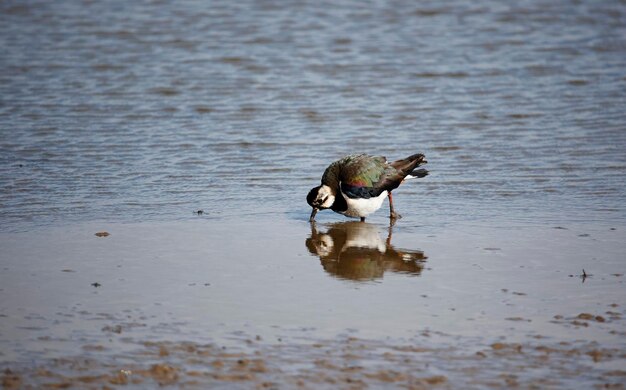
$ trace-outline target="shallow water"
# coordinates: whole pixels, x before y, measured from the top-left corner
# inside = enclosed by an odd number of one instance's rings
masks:
[[[342,222],[310,224],[285,217],[273,217],[271,226],[256,217],[221,222],[201,217],[196,221],[120,224],[82,224],[1,235],[3,254],[2,283],[1,365],[24,373],[31,383],[59,383],[99,372],[115,376],[120,370],[142,372],[153,370],[149,364],[173,365],[182,378],[199,368],[208,377],[200,383],[215,385],[224,373],[213,366],[214,358],[258,359],[291,373],[269,369],[266,378],[283,383],[289,377],[306,377],[311,360],[327,359],[330,366],[348,364],[342,354],[356,347],[351,364],[364,368],[362,379],[376,388],[377,366],[401,384],[408,380],[396,374],[410,369],[418,377],[441,374],[450,385],[469,383],[466,370],[477,365],[471,377],[477,383],[502,382],[501,374],[513,375],[528,386],[550,377],[563,386],[578,377],[582,368],[591,374],[580,382],[589,385],[623,380],[625,359],[624,250],[623,229],[573,224],[558,228],[530,225],[498,226],[468,223],[436,229],[402,220],[392,228],[380,223]],[[386,356],[400,352],[421,362],[417,367]],[[342,376],[324,364],[313,378]],[[39,365],[52,370],[52,376],[32,371]],[[105,225],[109,236],[97,237],[94,233]],[[194,351],[207,348],[201,359]],[[584,268],[588,277],[579,277]],[[545,370],[536,372],[537,363]],[[162,347],[173,354],[159,352]]]
[[[189,218],[189,211],[199,208],[224,218],[256,213],[290,213],[295,218],[304,218],[303,197],[331,160],[357,150],[398,159],[418,151],[427,154],[433,175],[422,183],[405,187],[406,205],[432,224],[507,214],[511,219],[624,220],[626,154],[625,105],[626,12],[621,2],[586,3],[528,1],[509,5],[486,1],[476,5],[402,2],[361,4],[245,2],[234,4],[69,1],[59,4],[32,2],[3,2],[0,14],[0,36],[4,53],[0,58],[0,214],[3,230],[43,224],[100,219],[133,221]]]
[[[440,333],[446,344],[461,344],[466,352],[496,340],[524,342],[543,336],[553,343],[581,340],[624,348],[623,289],[626,217],[626,41],[626,9],[622,2],[521,1],[511,5],[488,0],[473,5],[465,2],[341,2],[239,2],[235,3],[175,2],[1,2],[0,7],[0,360],[7,364],[68,355],[87,344],[111,343],[103,354],[109,357],[134,348],[144,340],[236,343],[246,338],[328,340],[345,336],[402,343],[423,332]],[[330,161],[352,152],[379,154],[395,160],[420,151],[427,155],[430,177],[406,183],[393,193],[397,209],[404,216],[390,232],[384,209],[362,226],[328,211],[319,213],[316,226],[309,226],[305,197]],[[614,353],[611,363],[623,366],[624,358]],[[93,236],[102,229],[112,233],[107,237]]]

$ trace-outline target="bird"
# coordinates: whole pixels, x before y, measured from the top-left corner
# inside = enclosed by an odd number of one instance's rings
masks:
[[[365,154],[354,154],[346,156],[330,164],[323,173],[321,180],[321,185],[311,189],[307,196],[307,202],[313,209],[308,221],[313,222],[319,210],[329,209],[349,217],[358,217],[363,223],[366,217],[379,209],[384,201],[388,196],[390,209],[390,219],[394,221],[401,217],[394,209],[391,192],[399,186],[405,179],[414,178],[421,178],[428,175],[428,170],[417,167],[427,163],[424,155],[418,153],[397,161],[389,162],[382,156],[373,156]]]

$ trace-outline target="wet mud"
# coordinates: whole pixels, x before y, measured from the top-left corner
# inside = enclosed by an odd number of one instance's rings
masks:
[[[8,366],[2,372],[2,384],[5,389],[36,388],[105,388],[121,386],[140,387],[172,386],[188,388],[256,388],[260,389],[301,388],[305,389],[328,388],[356,389],[363,388],[407,388],[411,389],[472,387],[489,388],[544,388],[549,387],[572,388],[582,376],[587,388],[624,388],[626,351],[589,342],[563,342],[555,344],[538,339],[522,343],[497,342],[465,348],[455,345],[455,339],[438,335],[438,344],[431,342],[427,332],[418,340],[408,340],[403,343],[365,340],[354,337],[293,343],[288,342],[268,344],[258,338],[242,340],[240,345],[226,347],[213,344],[158,342],[137,342],[132,352],[124,355],[97,354],[107,348],[103,346],[83,346],[90,354],[57,358],[35,367]],[[468,340],[456,340],[462,344]]]
[[[95,237],[93,225],[45,229],[41,232],[3,233],[0,238],[5,254],[0,292],[0,369],[4,388],[96,388],[173,386],[191,388],[365,388],[552,387],[621,388],[626,377],[626,314],[623,302],[624,270],[619,256],[624,245],[617,230],[570,224],[567,229],[531,226],[501,229],[476,224],[434,229],[411,225],[344,221],[310,224],[304,221],[274,218],[270,232],[265,221],[206,221],[195,218],[181,223],[107,224],[108,238]],[[582,230],[595,237],[605,233],[601,242],[578,241]],[[572,272],[585,268],[588,277],[571,278]]]

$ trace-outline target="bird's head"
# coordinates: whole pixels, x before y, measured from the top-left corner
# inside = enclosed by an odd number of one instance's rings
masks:
[[[325,185],[321,185],[310,190],[307,196],[307,203],[314,209],[309,220],[314,221],[314,217],[318,210],[330,208],[333,204],[335,200],[335,195],[331,188]]]

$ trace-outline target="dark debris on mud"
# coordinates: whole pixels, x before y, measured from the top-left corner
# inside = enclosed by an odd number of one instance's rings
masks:
[[[109,388],[113,386],[133,385],[142,387],[171,386],[193,388],[217,387],[226,388],[231,386],[262,389],[285,388],[301,388],[305,389],[332,388],[350,389],[363,388],[454,388],[459,386],[482,387],[539,387],[565,386],[576,382],[582,371],[587,372],[585,384],[598,387],[620,388],[626,379],[626,371],[607,368],[599,363],[625,361],[626,352],[618,348],[601,346],[594,342],[563,342],[553,345],[538,342],[520,343],[494,342],[472,351],[451,346],[441,347],[429,347],[410,344],[400,345],[354,338],[294,344],[264,344],[259,337],[246,340],[245,348],[225,347],[212,344],[161,342],[141,342],[134,353],[121,356],[107,355],[104,346],[92,345],[84,347],[85,356],[52,359],[35,366],[3,367],[2,386],[6,389],[37,388],[79,388],[90,387]]]

